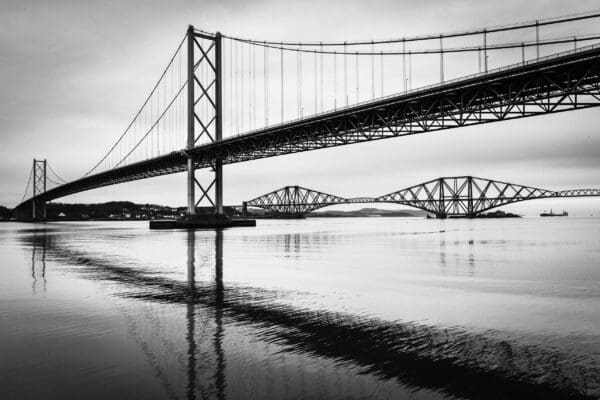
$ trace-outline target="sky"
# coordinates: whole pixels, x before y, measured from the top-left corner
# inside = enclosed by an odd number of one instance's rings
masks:
[[[190,24],[207,31],[219,31],[236,36],[282,40],[350,40],[410,36],[500,25],[600,9],[597,1],[506,1],[430,0],[424,2],[389,0],[349,1],[292,1],[276,0],[254,1],[66,1],[2,0],[0,10],[0,204],[11,207],[20,202],[34,157],[47,159],[55,171],[67,180],[79,178],[99,160],[122,132],[143,101]],[[236,164],[224,167],[224,203],[234,205],[287,185],[298,185],[347,197],[377,196],[441,176],[472,175],[549,189],[600,188],[600,136],[597,131],[600,121],[600,108],[576,111],[328,149]],[[176,174],[93,190],[61,199],[66,202],[95,202],[122,200],[178,206],[185,205],[185,174]],[[532,214],[551,208],[600,215],[600,199],[524,202],[506,209]],[[465,59],[447,59],[449,78],[463,75]],[[426,65],[416,63],[415,75],[430,76]]]

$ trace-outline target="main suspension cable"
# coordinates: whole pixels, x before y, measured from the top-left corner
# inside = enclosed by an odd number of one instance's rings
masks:
[[[152,97],[155,92],[158,88],[163,78],[166,74],[168,70],[171,66],[187,37],[187,32],[177,47],[174,53],[166,67],[163,71],[150,93],[123,133],[121,135],[110,149],[100,161],[84,175],[84,177],[88,176],[92,172],[107,159],[110,154],[119,144],[124,137],[129,131],[138,117],[142,112]]]
[[[187,86],[187,82],[184,83],[180,88],[173,99],[170,102],[163,111],[158,117],[157,119],[146,132],[134,147],[116,164],[114,168],[118,167],[133,153],[146,138],[154,129],[161,119],[171,107],[174,103],[176,99],[180,96],[183,90]]]
[[[20,202],[21,204],[25,199],[29,190],[33,174],[33,166],[30,171],[29,177],[27,183],[24,193]]]
[[[271,45],[264,42],[253,42],[245,40],[239,40],[239,42],[248,44],[293,52],[312,53],[316,52],[325,54],[352,55],[357,54],[361,56],[384,55],[395,56],[413,54],[411,55],[424,54],[457,53],[482,51],[482,46],[470,46],[447,48],[418,49],[407,51],[380,51],[376,52],[368,51],[362,51],[354,52],[345,50],[341,51],[333,50],[327,50],[305,49],[298,47],[289,47],[285,45]],[[490,45],[484,45],[484,50],[496,50],[511,49],[525,47],[544,46],[584,41],[600,40],[600,33],[588,34],[590,35],[576,36],[570,35],[568,36],[540,41],[538,40],[526,42],[512,42]],[[442,35],[441,38],[444,39],[448,37]],[[439,41],[440,36],[436,37]]]
[[[67,181],[57,174],[53,169],[49,163],[47,163],[48,170],[60,181],[64,182],[62,183],[67,183]]]
[[[46,176],[46,180],[58,186],[62,184],[60,183],[59,183],[50,178],[51,177]]]
[[[426,35],[398,38],[371,40],[345,41],[315,42],[289,41],[279,41],[261,40],[224,35],[222,36],[235,40],[245,41],[254,44],[280,45],[291,46],[311,47],[318,46],[341,46],[345,44],[351,46],[377,44],[390,44],[404,42],[411,42],[435,40],[441,36],[447,38],[470,36],[488,33],[493,33],[531,28],[578,21],[600,17],[600,10],[595,10],[590,12],[575,14],[571,14],[554,18],[529,21],[507,25],[496,26],[463,31],[459,31],[430,35]]]

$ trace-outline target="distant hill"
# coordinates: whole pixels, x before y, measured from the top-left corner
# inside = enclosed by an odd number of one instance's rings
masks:
[[[329,210],[321,211],[316,211],[307,215],[307,217],[357,217],[374,216],[397,217],[426,217],[428,213],[424,211],[416,209],[414,210],[385,210],[374,208],[364,208],[359,210],[345,211],[327,211]]]
[[[79,220],[112,219],[126,220],[133,219],[141,220],[156,219],[170,219],[177,218],[186,212],[186,207],[171,207],[153,204],[138,204],[127,201],[113,201],[111,202],[91,204],[69,203],[47,203],[46,208],[46,215],[48,220]],[[0,206],[0,219],[10,219],[12,216],[12,210]],[[197,213],[212,212],[212,207],[209,211],[206,207],[197,207]],[[225,214],[232,215],[235,211],[230,207],[224,207]]]
[[[92,219],[115,218],[130,218],[145,219],[160,214],[177,214],[177,208],[168,207],[152,204],[138,204],[127,201],[115,201],[106,203],[88,204],[49,203],[47,203],[47,217],[51,219]]]
[[[0,220],[9,220],[12,216],[12,210],[3,206],[0,206]]]
[[[138,204],[127,201],[115,201],[103,203],[90,204],[68,203],[48,203],[46,210],[47,219],[53,220],[124,219],[144,219],[177,218],[186,212],[186,207],[171,207],[153,204]],[[427,217],[427,212],[420,210],[385,210],[374,208],[364,208],[359,210],[345,211],[326,210],[313,212],[306,215],[308,217],[374,217],[378,216],[393,217]],[[5,207],[0,206],[0,220],[9,220],[12,216],[12,210]],[[260,217],[271,213],[266,210],[253,207],[250,211],[253,216]],[[225,213],[231,216],[240,214],[231,207],[224,207]],[[212,208],[208,209],[199,207],[196,212],[212,212]]]

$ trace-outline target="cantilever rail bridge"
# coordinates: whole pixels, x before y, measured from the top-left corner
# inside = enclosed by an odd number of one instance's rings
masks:
[[[53,188],[46,188],[46,161],[41,169],[34,160],[32,196],[22,201],[17,207],[24,216],[32,212],[33,219],[43,219],[44,202],[83,191],[130,181],[187,171],[188,213],[194,213],[199,202],[208,200],[217,213],[222,213],[222,165],[300,152],[364,142],[594,107],[600,105],[600,44],[578,47],[576,38],[574,49],[539,57],[540,45],[565,42],[551,41],[519,44],[523,54],[522,61],[495,69],[487,69],[487,53],[495,49],[518,47],[511,44],[475,48],[484,56],[485,68],[478,73],[451,80],[444,78],[444,54],[461,51],[473,51],[473,47],[443,49],[442,37],[489,35],[494,29],[436,36],[440,38],[440,83],[409,90],[406,65],[402,69],[404,90],[387,96],[375,96],[374,50],[360,54],[371,58],[371,98],[362,102],[359,92],[359,52],[356,52],[356,103],[348,104],[346,56],[354,54],[347,50],[348,43],[344,42],[342,51],[333,53],[334,61],[343,56],[346,107],[337,107],[335,97],[332,110],[324,111],[323,89],[323,55],[331,55],[331,51],[304,47],[300,42],[293,48],[284,43],[278,47],[271,42],[252,41],[199,31],[190,26],[184,39],[146,102],[118,141],[97,165],[84,176],[76,180],[60,182]],[[269,124],[268,50],[281,52],[281,117],[283,121],[284,87],[283,56],[285,50],[298,54],[298,119]],[[255,79],[247,84],[252,91],[242,95],[242,103],[238,104],[235,84],[240,78],[231,63],[233,44],[262,47],[264,57],[264,127],[256,127],[256,73],[249,70],[246,75]],[[303,52],[314,55],[314,114],[305,116],[302,105],[304,87],[301,70]],[[213,181],[203,184],[194,176],[196,169],[210,169],[215,172]],[[240,129],[237,117],[241,116],[242,133],[223,138],[223,131],[227,113],[234,119],[227,122],[230,133]],[[537,49],[537,57],[525,59],[525,49],[530,47]],[[530,24],[503,28],[496,31],[534,27],[539,30],[540,21],[535,26]],[[542,22],[548,24],[578,21],[577,17]],[[402,39],[402,43],[432,39],[432,35],[420,38]],[[393,53],[404,57],[415,57],[419,52]],[[223,48],[224,40],[230,41],[229,58]],[[179,83],[173,69],[179,60]],[[256,62],[256,54],[248,52],[253,66]],[[233,105],[224,102],[227,89]],[[254,114],[243,110],[245,101]],[[588,35],[579,41],[597,39]],[[183,132],[185,141],[180,139],[177,132]],[[599,17],[596,13],[580,19]],[[337,97],[337,76],[334,82]],[[202,196],[195,196],[198,188]],[[382,75],[381,92],[384,87]]]
[[[442,177],[377,197],[357,197],[347,198],[304,188],[299,186],[288,186],[253,199],[244,203],[244,210],[249,206],[277,212],[285,215],[302,216],[318,209],[334,205],[364,203],[390,203],[404,205],[424,210],[433,214],[438,218],[455,217],[472,217],[497,207],[523,201],[550,198],[583,197],[600,196],[600,189],[580,189],[555,191],[526,186],[470,176],[460,176],[458,177]]]

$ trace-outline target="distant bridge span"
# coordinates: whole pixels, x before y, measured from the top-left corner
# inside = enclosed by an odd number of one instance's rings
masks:
[[[529,200],[549,198],[584,197],[600,196],[600,189],[581,189],[558,191],[554,191],[470,176],[461,176],[457,177],[442,177],[394,192],[377,197],[365,197],[347,198],[312,190],[297,186],[288,186],[248,201],[244,203],[244,208],[251,207],[256,207],[278,212],[285,215],[301,216],[321,208],[333,205],[361,203],[391,203],[404,205],[420,209],[433,214],[438,218],[455,217],[472,217],[492,209],[509,204]]]

